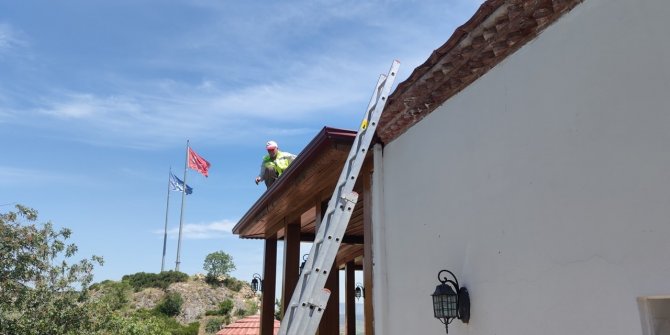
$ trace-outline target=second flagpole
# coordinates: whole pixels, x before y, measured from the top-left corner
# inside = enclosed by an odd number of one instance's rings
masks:
[[[184,185],[184,189],[182,193],[181,209],[180,216],[180,220],[178,240],[177,253],[176,264],[175,271],[179,271],[180,263],[180,254],[182,234],[183,222],[183,217],[185,198],[186,193],[188,161],[189,151],[189,141],[187,138],[186,149],[186,155],[183,180]]]
[[[164,232],[163,251],[162,255],[161,272],[163,272],[164,268],[166,252],[167,230],[168,223],[169,203],[171,175],[172,175],[171,170],[171,165],[170,168],[168,178],[167,196],[166,205],[165,225]]]

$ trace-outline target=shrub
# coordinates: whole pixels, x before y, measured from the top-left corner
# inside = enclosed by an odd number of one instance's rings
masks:
[[[144,317],[137,315],[129,316],[113,315],[96,334],[104,335],[111,334],[138,335],[171,335],[170,329],[172,329],[160,318],[150,316]]]
[[[122,281],[128,282],[135,290],[137,292],[143,289],[151,287],[165,289],[174,283],[187,281],[189,277],[187,274],[176,271],[168,271],[157,274],[141,272],[129,275],[122,276]]]
[[[191,323],[186,326],[181,326],[177,328],[172,329],[171,331],[171,335],[197,335],[199,330],[199,326],[200,326],[199,322],[194,322],[192,323]]]
[[[175,316],[179,314],[183,303],[183,299],[180,294],[175,292],[172,292],[167,294],[155,308],[159,312],[168,316]]]
[[[234,305],[233,301],[229,299],[227,299],[220,303],[219,304],[219,308],[218,310],[214,310],[206,311],[205,315],[210,316],[215,315],[226,316],[230,316]]]
[[[213,334],[217,332],[220,330],[222,325],[227,324],[224,319],[225,318],[218,317],[216,318],[212,318],[207,321],[205,328],[205,332],[209,334]]]
[[[210,285],[213,286],[219,287],[221,284],[221,282],[217,276],[210,273],[208,273],[205,277],[205,282]]]
[[[114,283],[114,281],[110,280],[103,280],[103,281],[99,283],[95,283],[89,286],[89,289],[92,290],[96,290],[101,288],[102,287],[111,283]]]
[[[237,279],[235,278],[229,277],[223,280],[225,281],[223,282],[224,286],[235,292],[239,292],[246,283],[246,282]]]
[[[117,314],[108,322],[101,327],[98,332],[90,333],[92,335],[186,335],[197,335],[199,328],[199,322],[191,323],[185,326],[181,324],[171,317],[154,310],[140,309],[128,315],[122,314]]]
[[[170,284],[180,282],[184,282],[188,281],[189,277],[186,273],[181,272],[177,271],[166,271],[158,274],[158,279],[160,282],[164,282]]]
[[[103,303],[111,310],[117,310],[122,308],[128,304],[131,300],[130,296],[133,289],[127,282],[102,281],[100,284],[96,284],[96,289],[100,294],[99,302]]]
[[[245,307],[243,308],[238,309],[235,314],[240,317],[242,317],[256,314],[259,308],[258,303],[254,300],[249,300],[245,301]]]
[[[219,304],[219,309],[220,315],[230,315],[231,312],[234,306],[233,300],[227,299],[225,300]]]

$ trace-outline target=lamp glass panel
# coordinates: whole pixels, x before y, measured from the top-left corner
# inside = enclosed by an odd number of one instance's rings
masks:
[[[437,318],[444,318],[442,306],[440,299],[441,300],[439,296],[433,296],[433,301],[434,317]]]
[[[457,311],[457,296],[455,295],[442,295],[441,298],[442,314],[446,317],[456,317],[458,316]]]
[[[445,284],[437,285],[435,292],[432,294],[433,300],[434,316],[437,318],[454,318],[458,316],[457,305],[457,295],[454,291],[450,286]]]

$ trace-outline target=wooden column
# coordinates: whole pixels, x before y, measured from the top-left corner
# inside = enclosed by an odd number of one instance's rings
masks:
[[[298,274],[300,262],[300,218],[290,222],[285,226],[284,243],[283,270],[282,293],[282,318],[286,310],[298,281]]]
[[[345,270],[345,335],[355,335],[356,333],[355,296],[355,261],[350,261],[346,263]]]
[[[339,328],[339,272],[338,267],[334,264],[326,282],[325,288],[330,290],[331,294],[326,305],[318,330],[318,335],[340,335]]]
[[[322,221],[325,219],[324,216],[328,206],[328,199],[322,201],[318,199],[315,204],[316,213],[315,214],[315,234],[317,233]]]
[[[277,236],[274,234],[265,240],[264,263],[261,310],[261,326],[260,335],[274,335],[274,319],[276,276],[277,248]]]
[[[339,295],[339,290],[333,291],[332,287],[339,287],[339,277],[337,269],[333,264],[333,268],[324,287],[331,290],[331,295],[329,299],[317,330],[317,335],[339,335],[339,302],[339,297],[332,299],[333,295]],[[322,201],[318,198],[315,205],[316,209],[315,226],[317,236],[322,222],[325,218],[324,216],[328,206],[328,200]],[[332,315],[334,309],[337,313],[335,324],[333,324],[333,317]],[[337,300],[338,302],[338,306],[333,308],[332,301]],[[332,283],[336,280],[335,284]]]
[[[372,227],[372,183],[371,184],[372,173],[371,164],[367,164],[362,168],[363,188],[364,214],[364,254],[363,269],[364,281],[363,285],[365,289],[364,305],[365,327],[365,335],[374,335],[374,320],[373,297],[374,292],[373,283],[373,259],[372,248],[373,244]]]

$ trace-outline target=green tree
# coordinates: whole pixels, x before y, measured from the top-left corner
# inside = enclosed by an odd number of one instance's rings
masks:
[[[72,263],[70,261],[77,251],[76,244],[66,244],[72,233],[67,227],[56,231],[51,223],[36,224],[38,214],[36,210],[20,205],[16,205],[16,210],[0,214],[0,334],[23,334],[27,335],[50,334],[54,335],[86,333],[91,326],[91,315],[87,313],[88,287],[93,277],[93,269],[96,264],[102,265],[103,258],[95,256]]]
[[[274,315],[275,319],[282,321],[282,310],[283,308],[279,300],[280,299],[275,299],[275,308]]]
[[[228,275],[232,271],[237,268],[233,262],[232,256],[222,251],[218,251],[213,253],[208,254],[205,259],[203,268],[207,273],[208,276],[218,277],[219,276]]]

